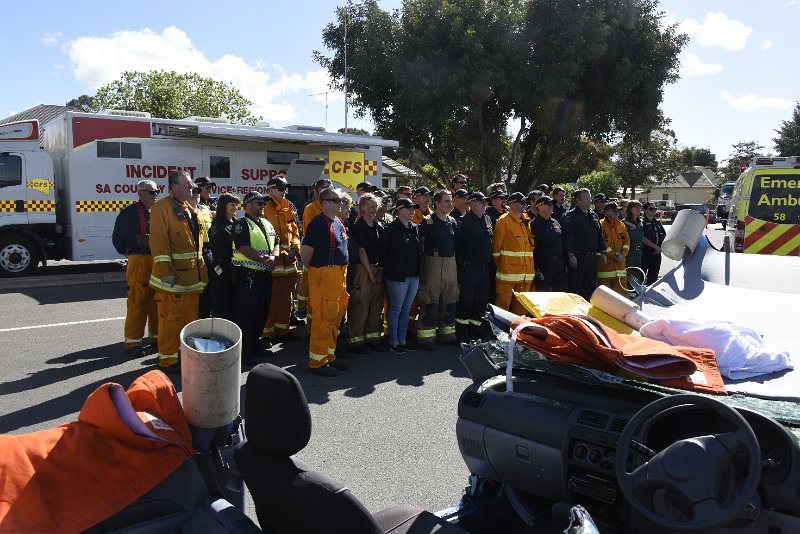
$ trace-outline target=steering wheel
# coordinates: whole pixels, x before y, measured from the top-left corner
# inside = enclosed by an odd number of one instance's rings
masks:
[[[648,520],[670,530],[692,532],[707,530],[728,523],[745,508],[755,494],[760,480],[761,462],[761,451],[753,430],[742,416],[734,409],[712,398],[693,394],[683,394],[665,397],[650,403],[634,415],[621,434],[617,450],[615,468],[618,483],[625,498],[636,511]],[[694,437],[677,441],[659,452],[651,450],[643,444],[653,422],[677,408],[684,410],[711,409],[718,416],[736,425],[734,431],[718,434]],[[670,518],[658,513],[654,497],[660,492],[689,517],[685,521]],[[733,485],[735,478],[733,458],[740,449],[746,452],[748,467],[744,481],[731,491],[726,491],[728,485]],[[632,450],[646,457],[646,461],[629,472],[627,466],[629,455]],[[636,433],[643,424],[641,435],[635,440]]]

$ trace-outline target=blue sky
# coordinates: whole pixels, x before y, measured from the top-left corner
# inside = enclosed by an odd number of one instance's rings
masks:
[[[328,76],[312,59],[313,50],[323,51],[321,30],[333,17],[337,2],[304,0],[278,1],[180,2],[142,0],[128,4],[88,1],[79,3],[44,1],[33,3],[13,2],[4,5],[4,23],[0,29],[0,46],[6,51],[3,83],[0,87],[0,118],[41,103],[59,104],[85,93],[92,94],[101,85],[117,79],[123,70],[165,69],[194,72],[231,82],[254,103],[254,111],[273,125],[312,124],[335,130],[344,126],[344,102],[341,93],[327,92]],[[720,161],[726,158],[734,142],[754,140],[773,151],[772,139],[781,121],[789,118],[800,95],[800,73],[796,67],[797,23],[800,13],[800,0],[767,0],[757,3],[747,0],[664,0],[659,4],[667,23],[677,23],[692,39],[682,54],[682,79],[666,89],[662,107],[682,146],[710,147]],[[370,124],[351,115],[348,125],[372,129]],[[382,0],[385,9],[399,8],[402,0]]]

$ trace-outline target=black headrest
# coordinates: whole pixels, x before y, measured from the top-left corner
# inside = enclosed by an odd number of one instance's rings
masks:
[[[308,444],[311,434],[311,416],[306,397],[297,379],[290,373],[272,364],[259,364],[251,370],[246,381],[246,393],[245,418],[247,441],[265,454],[288,457],[300,451]]]

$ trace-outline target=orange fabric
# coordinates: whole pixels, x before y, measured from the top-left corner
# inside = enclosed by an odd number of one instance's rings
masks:
[[[303,212],[302,223],[302,232],[304,236],[307,231],[307,227],[314,218],[322,212],[321,204],[318,200],[314,200],[306,205]]]
[[[150,340],[157,340],[158,334],[158,316],[157,305],[153,298],[155,292],[149,285],[152,268],[152,256],[130,255],[127,259],[126,277],[128,290],[127,303],[127,311],[124,328],[124,347],[127,349],[143,345],[144,328],[147,323]]]
[[[493,238],[493,256],[496,267],[496,282],[511,283],[515,284],[525,282],[532,283],[535,275],[533,253],[534,243],[529,224],[524,220],[517,216],[513,211],[509,211],[499,217],[496,223]]]
[[[510,311],[518,315],[523,315],[526,311],[522,304],[518,299],[514,297],[514,292],[519,293],[530,292],[532,288],[531,282],[504,282],[496,281],[495,286],[496,291],[495,296],[495,305],[502,309]]]
[[[674,347],[665,343],[640,336],[621,334],[589,317],[565,315],[547,315],[541,318],[534,319],[519,317],[511,325],[512,330],[523,323],[531,323],[532,327],[520,332],[518,342],[558,361],[577,364],[613,373],[621,369],[631,371],[636,363],[647,367],[638,369],[637,374],[658,380],[661,384],[676,388],[720,394],[727,394],[717,364],[714,350],[686,347]],[[702,371],[703,377],[696,376],[695,371]],[[610,346],[604,343],[603,336],[607,339]],[[690,375],[693,381],[687,380]]]
[[[309,313],[313,314],[313,321],[309,329],[310,338],[309,347],[309,367],[318,368],[335,361],[336,357],[335,353],[340,323],[346,312],[348,305],[349,295],[346,289],[346,280],[347,266],[336,265],[309,269]]]
[[[276,234],[280,241],[280,252],[277,264],[273,270],[273,276],[297,276],[296,259],[288,260],[287,256],[292,249],[299,257],[300,243],[300,237],[299,230],[292,211],[286,198],[276,204],[271,198],[266,203],[263,209],[263,217],[269,221],[275,230]]]
[[[0,434],[0,532],[40,532],[77,533],[89,528],[120,511],[157,485],[194,453],[186,419],[175,389],[167,377],[161,371],[150,371],[136,380],[125,393],[119,384],[107,383],[101,386],[87,398],[77,421],[46,430],[22,435]],[[136,433],[124,423],[111,396],[116,392],[135,418],[143,423],[145,437]]]
[[[417,225],[421,223],[424,219],[424,218],[432,213],[429,208],[425,208],[423,212],[422,206],[421,208],[416,208],[412,217],[412,223]]]

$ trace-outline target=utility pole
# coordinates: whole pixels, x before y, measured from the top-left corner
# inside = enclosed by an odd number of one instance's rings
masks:
[[[333,91],[324,91],[326,92],[321,92],[308,95],[308,96],[312,97],[321,95],[325,94],[325,129],[327,132],[328,128],[328,94]]]
[[[348,131],[348,80],[347,57],[347,37],[348,15],[348,10],[346,5],[345,9],[344,24],[344,86],[345,108],[345,133],[349,132]]]

